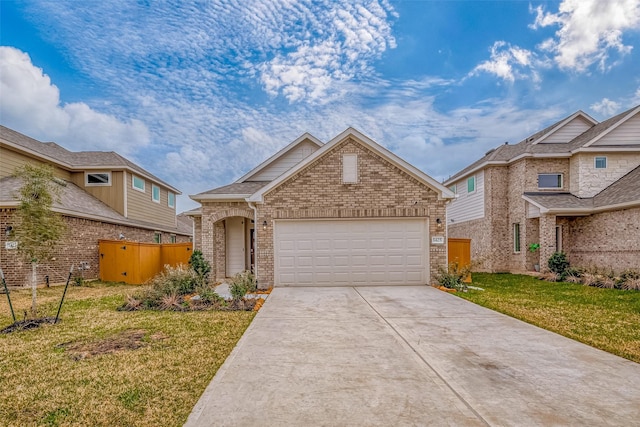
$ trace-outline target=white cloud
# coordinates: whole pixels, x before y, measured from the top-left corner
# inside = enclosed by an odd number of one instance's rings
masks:
[[[476,75],[480,72],[485,72],[493,74],[502,79],[509,82],[513,82],[517,79],[525,79],[531,77],[534,81],[538,81],[538,75],[535,70],[536,66],[540,66],[544,65],[541,61],[537,60],[534,53],[526,49],[514,46],[504,41],[496,41],[490,50],[490,59],[481,63],[473,69],[470,75]]]
[[[590,108],[594,111],[602,115],[607,116],[611,116],[620,110],[621,105],[617,102],[610,100],[607,98],[603,98],[602,100],[591,105]]]
[[[550,52],[555,55],[554,59],[560,68],[583,72],[596,62],[600,70],[604,71],[609,67],[612,53],[623,57],[632,50],[632,46],[623,44],[622,35],[625,30],[640,29],[640,0],[564,0],[560,5],[557,13],[546,12],[542,6],[535,8],[536,18],[531,28],[536,29],[542,27],[559,26],[554,38],[548,39],[539,45],[539,49]]]
[[[116,150],[125,156],[150,142],[148,130],[142,122],[135,120],[124,122],[113,116],[97,112],[84,103],[61,104],[59,90],[42,70],[32,64],[29,55],[17,49],[1,46],[0,51],[0,114],[3,124],[30,136],[63,143],[68,149],[83,150]]]

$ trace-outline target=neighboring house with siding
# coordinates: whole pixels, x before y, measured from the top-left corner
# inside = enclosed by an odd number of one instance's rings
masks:
[[[167,243],[190,241],[192,229],[188,222],[178,221],[176,217],[176,198],[181,192],[115,152],[72,152],[52,142],[44,143],[0,125],[0,263],[11,285],[17,285],[25,283],[26,267],[16,250],[10,249],[11,235],[15,223],[13,215],[18,204],[17,194],[22,184],[21,180],[12,176],[16,168],[26,164],[47,164],[53,166],[55,176],[60,179],[61,196],[52,209],[62,214],[68,226],[67,233],[54,255],[55,261],[41,263],[38,280],[42,283],[47,275],[53,283],[64,280],[72,263],[77,267],[82,264],[86,269],[83,273],[85,277],[98,277],[98,240],[123,238],[130,241]]]
[[[222,280],[244,270],[255,270],[259,287],[299,285],[326,286],[430,284],[439,266],[446,266],[445,205],[454,196],[447,188],[354,129],[349,128],[325,144],[309,134],[303,135],[231,184],[191,196],[201,207],[188,212],[194,219],[194,243],[212,265],[212,277]]]
[[[483,157],[446,180],[444,184],[456,193],[456,199],[447,207],[448,237],[471,238],[472,258],[480,263],[480,269],[490,271],[527,271],[538,263],[544,271],[548,258],[556,251],[565,251],[572,265],[586,267],[595,266],[620,270],[631,268],[640,269],[640,105],[600,123],[581,111],[575,113],[514,145],[505,144],[491,150]],[[527,249],[530,243],[540,243],[540,249],[532,253]]]

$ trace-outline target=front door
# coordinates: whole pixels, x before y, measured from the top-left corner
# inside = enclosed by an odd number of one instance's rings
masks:
[[[245,218],[241,217],[232,217],[225,220],[226,232],[226,276],[231,277],[245,270],[245,243],[244,224]]]

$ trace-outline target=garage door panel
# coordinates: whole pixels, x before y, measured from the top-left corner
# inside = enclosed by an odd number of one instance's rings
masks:
[[[399,219],[277,221],[274,230],[275,279],[276,285],[328,285],[332,286],[347,285],[397,284],[424,284],[428,282],[427,222],[423,219]]]

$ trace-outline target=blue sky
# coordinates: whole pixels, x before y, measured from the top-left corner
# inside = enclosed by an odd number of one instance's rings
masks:
[[[307,131],[326,142],[351,125],[440,181],[506,141],[513,143],[579,109],[601,120],[640,103],[640,0],[488,1],[274,0],[177,2],[131,1],[20,1],[0,0],[0,123],[40,140],[54,141],[72,150],[115,150],[183,191],[177,202],[179,211],[197,206],[187,196],[231,182]]]

